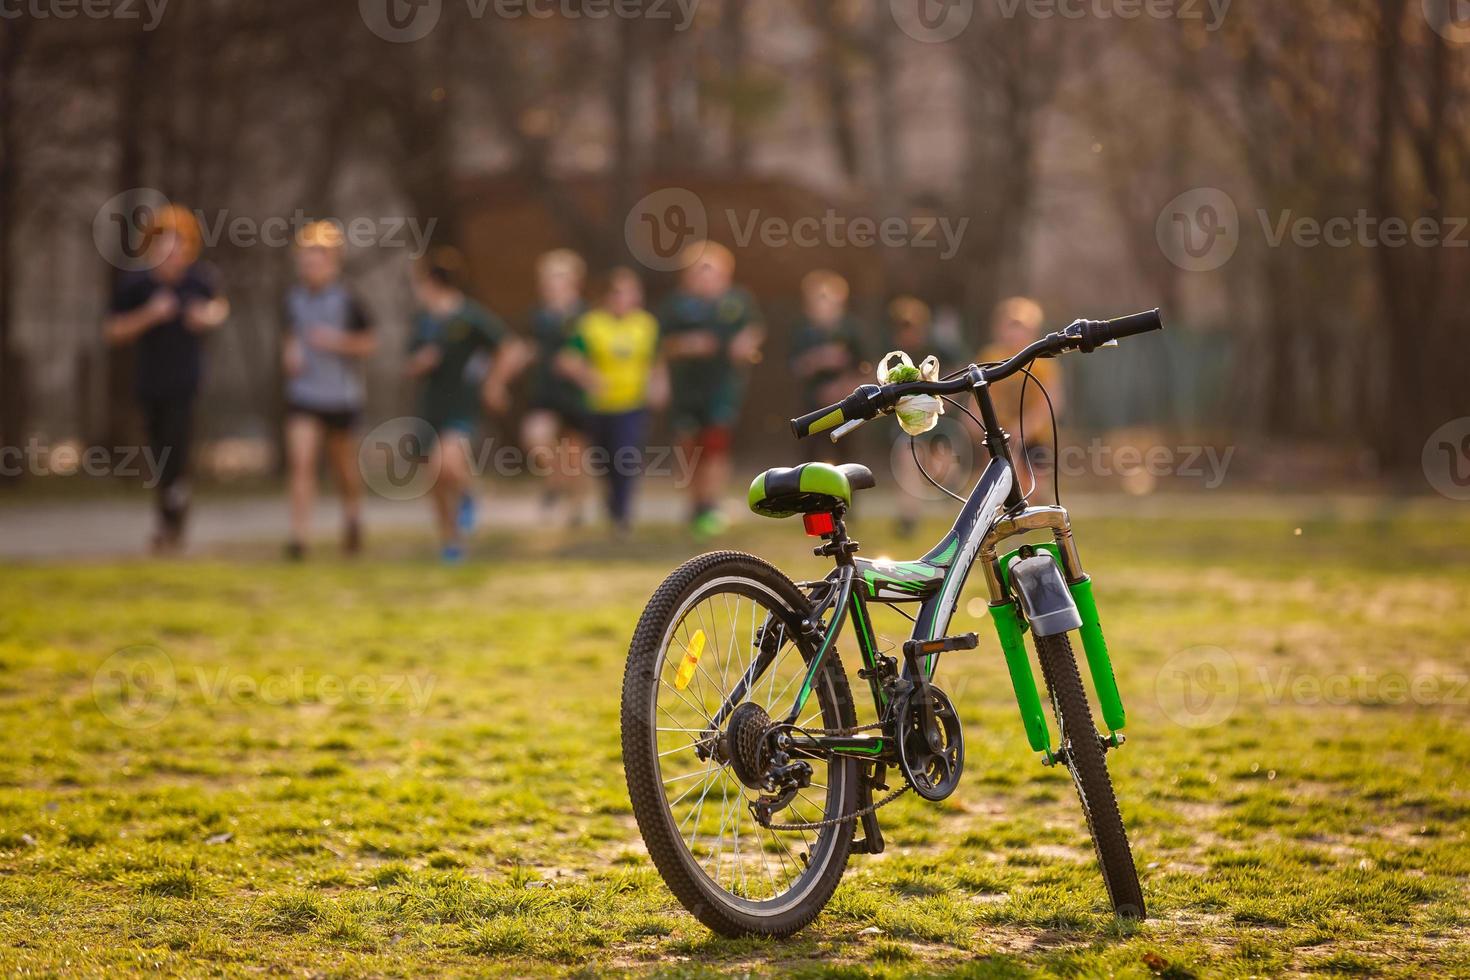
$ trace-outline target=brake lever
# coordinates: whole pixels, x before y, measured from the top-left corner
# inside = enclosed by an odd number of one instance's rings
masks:
[[[830,434],[830,439],[834,444],[844,437],[867,423],[870,419],[856,419],[847,422],[833,430]]]

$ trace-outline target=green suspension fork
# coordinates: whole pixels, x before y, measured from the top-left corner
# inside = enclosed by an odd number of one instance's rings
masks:
[[[1040,696],[1024,642],[1024,634],[1028,628],[1015,599],[1009,596],[1010,585],[1006,569],[1015,551],[998,561],[999,582],[1003,590],[999,601],[993,601],[988,608],[1005,658],[1030,748],[1051,757],[1052,751],[1049,730],[1041,705]],[[1085,575],[1067,585],[1082,619],[1079,631],[1093,684],[1104,721],[1115,744],[1117,733],[1125,727],[1126,717],[1099,619],[1091,579]],[[1055,543],[1033,545],[1037,551],[1047,551],[1061,564],[1061,552]]]

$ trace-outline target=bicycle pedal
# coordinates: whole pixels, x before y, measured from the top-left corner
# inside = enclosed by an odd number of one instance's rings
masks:
[[[978,645],[978,635],[974,632],[928,640],[906,640],[903,650],[906,656],[911,657],[927,656],[955,650],[975,649]]]

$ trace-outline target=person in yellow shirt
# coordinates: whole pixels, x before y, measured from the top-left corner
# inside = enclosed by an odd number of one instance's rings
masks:
[[[582,389],[586,401],[588,434],[592,445],[602,452],[596,468],[606,470],[608,513],[619,534],[630,528],[634,492],[643,468],[643,452],[649,409],[660,407],[667,402],[669,385],[666,366],[661,358],[659,323],[643,306],[643,288],[638,275],[630,269],[621,267],[610,271],[600,304],[577,319],[568,342],[557,357],[557,369],[562,376]]]
[[[1046,399],[1033,381],[1026,393],[1023,416],[1022,391],[1027,379],[1023,373],[991,386],[991,394],[1001,426],[1017,441],[1024,430],[1027,459],[1038,473],[1053,466],[1055,450],[1051,418]],[[1002,301],[995,307],[990,324],[990,340],[977,355],[978,364],[1004,360],[1040,337],[1044,318],[1042,308],[1033,299],[1017,296]],[[1042,358],[1033,362],[1029,369],[1039,383],[1045,387],[1055,410],[1061,413],[1064,393],[1055,358]]]

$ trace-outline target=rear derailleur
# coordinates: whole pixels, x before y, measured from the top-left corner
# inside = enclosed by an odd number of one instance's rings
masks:
[[[722,743],[731,770],[743,785],[763,794],[749,804],[752,814],[761,826],[770,827],[774,814],[786,808],[801,790],[810,787],[813,771],[811,764],[803,759],[793,759],[777,744],[777,733],[781,726],[775,725],[763,707],[752,702],[744,702],[731,713]]]

